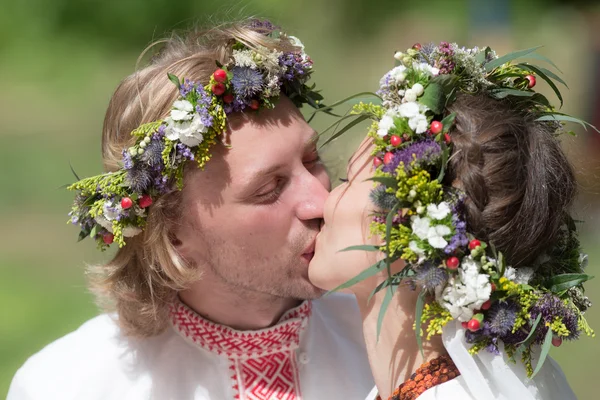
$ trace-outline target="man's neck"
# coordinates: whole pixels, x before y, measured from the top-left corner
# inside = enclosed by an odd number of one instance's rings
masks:
[[[379,335],[377,335],[377,323],[385,295],[385,289],[379,292],[368,301],[369,293],[355,293],[363,320],[363,330],[368,354],[374,379],[382,399],[387,399],[398,386],[410,378],[411,374],[423,363],[436,357],[444,352],[443,344],[438,336],[429,341],[423,340],[424,352],[424,358],[418,348],[413,324],[415,320],[415,311],[418,292],[410,290],[407,286],[403,285],[396,292],[386,311]]]
[[[201,316],[215,323],[239,330],[257,330],[269,327],[277,323],[285,312],[299,305],[301,301],[296,299],[279,297],[267,294],[232,287],[223,282],[209,282],[201,280],[179,294],[180,300]]]

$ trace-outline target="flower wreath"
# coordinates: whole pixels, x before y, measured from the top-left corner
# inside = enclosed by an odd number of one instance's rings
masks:
[[[379,333],[384,314],[395,291],[404,280],[415,289],[421,289],[417,302],[415,330],[418,344],[422,348],[422,326],[426,324],[427,339],[442,332],[443,326],[453,319],[462,322],[472,355],[484,349],[498,354],[501,342],[512,361],[519,355],[531,378],[540,369],[551,346],[579,337],[582,332],[591,336],[595,335],[583,316],[590,304],[581,284],[592,277],[584,273],[588,257],[581,253],[573,220],[566,221],[557,244],[533,265],[513,269],[500,251],[471,235],[464,216],[464,194],[455,189],[442,186],[442,181],[452,146],[451,130],[456,115],[447,109],[459,93],[485,93],[497,99],[511,96],[542,124],[550,124],[553,131],[561,130],[564,121],[574,121],[596,129],[585,122],[555,111],[546,98],[532,90],[538,77],[548,83],[562,103],[562,97],[554,81],[564,84],[561,78],[550,70],[527,63],[513,63],[519,58],[527,56],[551,62],[535,52],[534,48],[499,57],[489,48],[467,49],[443,42],[438,46],[417,44],[404,53],[396,53],[397,66],[383,76],[374,101],[356,104],[347,118],[357,118],[331,137],[336,137],[362,120],[373,119],[369,133],[374,142],[375,187],[370,196],[378,210],[374,213],[371,231],[381,237],[384,244],[379,246],[361,245],[343,249],[384,252],[384,258],[335,290],[348,287],[389,267],[392,262],[403,259],[407,266],[400,272],[390,276],[372,292],[386,290],[377,329]],[[534,372],[531,359],[534,345],[542,344],[539,361]]]
[[[89,236],[96,240],[100,249],[104,250],[115,241],[120,248],[126,244],[125,237],[132,237],[143,231],[149,208],[157,197],[173,190],[181,190],[183,186],[183,173],[186,162],[195,160],[201,169],[211,158],[210,150],[217,142],[217,138],[226,131],[227,114],[244,111],[257,112],[262,108],[273,108],[282,92],[299,108],[305,103],[317,108],[322,108],[322,96],[307,84],[312,72],[312,61],[304,52],[304,47],[298,39],[275,30],[269,23],[268,36],[278,40],[288,40],[295,46],[295,51],[284,52],[263,48],[250,48],[240,42],[234,43],[231,60],[224,65],[217,64],[217,68],[210,78],[210,82],[206,86],[168,74],[168,78],[176,85],[180,96],[173,104],[170,114],[167,118],[141,125],[130,134],[136,138],[135,145],[123,150],[122,169],[79,180],[67,188],[78,192],[70,213],[70,222],[80,227],[79,241]]]

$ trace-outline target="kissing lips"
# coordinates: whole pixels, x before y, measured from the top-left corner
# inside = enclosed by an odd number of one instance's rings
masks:
[[[302,254],[302,257],[309,262],[311,261],[314,256],[315,245],[315,241],[313,238],[313,240],[310,244],[304,251]]]

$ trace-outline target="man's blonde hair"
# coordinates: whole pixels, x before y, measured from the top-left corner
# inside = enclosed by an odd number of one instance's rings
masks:
[[[224,24],[205,30],[193,30],[184,35],[174,35],[149,47],[161,46],[160,52],[153,57],[148,65],[124,79],[117,88],[111,99],[105,116],[102,140],[102,152],[105,169],[111,171],[119,169],[123,150],[133,145],[136,140],[129,133],[142,124],[166,118],[179,93],[167,76],[168,72],[206,85],[217,67],[216,62],[224,64],[231,58],[233,44],[240,42],[251,48],[258,50],[262,48],[289,51],[294,49],[289,39],[275,40],[265,35],[271,29],[268,23],[256,23],[254,19],[239,22]],[[150,208],[145,229],[143,233],[127,240],[127,245],[119,250],[108,264],[93,266],[90,270],[92,288],[105,311],[116,311],[119,325],[125,335],[145,337],[159,334],[168,324],[169,306],[175,299],[177,293],[199,277],[198,269],[188,264],[180,257],[173,244],[173,227],[180,222],[181,192],[175,191],[156,199]]]

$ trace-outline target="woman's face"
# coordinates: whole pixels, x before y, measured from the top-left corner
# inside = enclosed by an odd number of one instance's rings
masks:
[[[380,243],[378,237],[370,235],[369,230],[373,207],[369,197],[370,192],[374,187],[373,181],[367,180],[373,175],[372,158],[371,154],[373,146],[370,138],[365,138],[350,160],[347,171],[348,182],[341,184],[330,193],[324,205],[324,222],[316,241],[315,254],[309,265],[309,280],[316,286],[326,290],[330,290],[346,282],[377,261],[381,257],[380,253],[361,251],[339,251],[351,246],[366,244],[375,244]],[[356,290],[359,285],[371,287],[374,283],[366,281],[355,286],[352,291]]]

